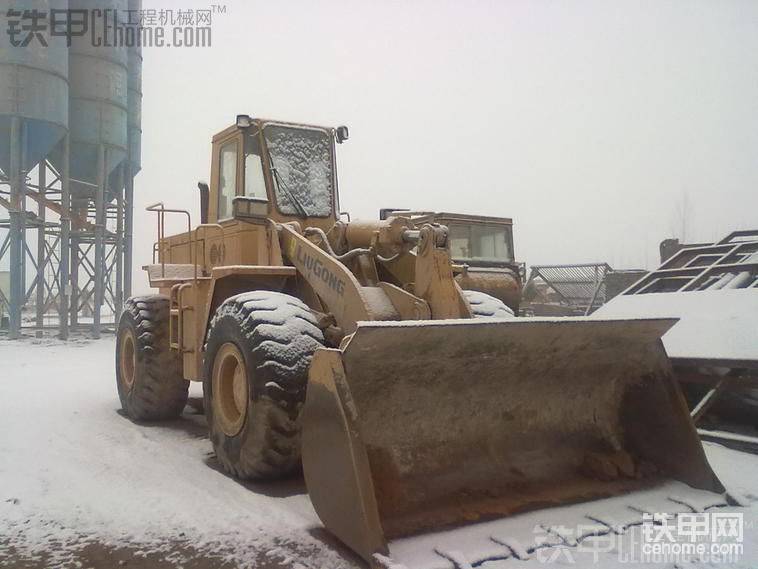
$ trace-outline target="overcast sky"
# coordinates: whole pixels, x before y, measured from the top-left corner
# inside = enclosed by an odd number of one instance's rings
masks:
[[[517,259],[532,264],[605,260],[615,268],[655,267],[661,239],[682,234],[682,210],[686,212],[685,238],[689,241],[712,240],[733,229],[758,226],[758,1],[471,1],[339,2],[238,0],[226,2],[227,14],[213,16],[211,48],[151,48],[144,51],[143,168],[136,181],[135,267],[149,261],[156,220],[143,207],[156,200],[191,209],[198,221],[197,179],[209,179],[211,136],[233,122],[236,113],[334,126],[348,124],[352,138],[338,149],[341,204],[355,218],[376,218],[379,207],[405,207],[513,217]],[[208,8],[208,2],[145,2],[145,8]],[[140,271],[135,271],[135,291],[146,286]]]

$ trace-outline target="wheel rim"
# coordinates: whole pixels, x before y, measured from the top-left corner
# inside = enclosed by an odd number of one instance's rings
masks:
[[[229,436],[234,436],[240,432],[245,421],[248,402],[248,387],[247,372],[242,354],[234,344],[226,343],[219,349],[214,362],[212,382],[213,387],[212,402],[214,420],[225,434]]]
[[[127,390],[131,390],[134,383],[136,364],[136,354],[134,334],[131,330],[127,330],[123,335],[121,339],[121,343],[120,372],[121,380]]]

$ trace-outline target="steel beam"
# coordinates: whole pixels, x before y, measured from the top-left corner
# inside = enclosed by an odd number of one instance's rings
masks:
[[[71,289],[70,300],[70,326],[75,328],[78,324],[79,304],[79,296],[80,292],[79,281],[79,270],[81,261],[79,232],[73,232],[70,237],[71,245],[70,250],[71,254],[70,265],[71,269],[70,278]]]
[[[35,302],[37,335],[41,336],[44,324],[45,304],[45,268],[47,265],[47,252],[45,247],[46,241],[46,229],[45,225],[46,215],[46,208],[43,202],[38,202],[38,217],[41,222],[38,227],[37,236],[36,268],[37,272],[35,285],[36,289],[36,297]],[[47,168],[45,159],[43,159],[38,166],[38,193],[44,199],[47,187],[46,172]]]
[[[97,187],[95,195],[95,250],[94,273],[94,300],[92,334],[93,338],[99,338],[101,331],[101,310],[103,302],[105,263],[105,245],[104,241],[106,220],[105,211],[105,195],[107,184],[106,165],[107,151],[104,145],[100,144],[98,148],[97,169]]]
[[[70,237],[70,211],[71,207],[70,188],[69,155],[70,151],[69,134],[67,133],[62,141],[63,147],[63,166],[61,174],[60,252],[59,275],[59,337],[65,340],[69,337],[69,299],[71,294],[70,275],[69,265],[71,256],[70,251],[71,244]]]
[[[23,167],[22,146],[22,135],[23,123],[21,117],[13,116],[11,120],[10,139],[10,206],[9,210],[10,232],[10,295],[9,318],[9,337],[13,339],[19,338],[21,334],[21,317],[24,295],[23,261],[25,241],[22,204],[23,188],[24,182],[22,172]]]
[[[124,227],[124,295],[125,299],[131,298],[132,292],[132,274],[133,228],[134,194],[134,185],[135,169],[131,159],[127,161],[127,167],[125,185],[125,210],[124,214],[125,218]]]
[[[116,213],[117,217],[116,221],[115,254],[115,282],[114,315],[117,322],[121,314],[124,299],[123,294],[123,276],[124,260],[123,256],[124,234],[124,172],[128,164],[125,160],[118,168],[117,182],[116,187]]]

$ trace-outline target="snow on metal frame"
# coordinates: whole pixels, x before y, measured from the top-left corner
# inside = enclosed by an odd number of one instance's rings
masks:
[[[687,293],[654,293],[635,295],[620,295],[596,311],[590,318],[661,318],[665,317],[680,318],[679,322],[662,337],[669,358],[679,359],[718,360],[740,362],[754,362],[758,367],[758,289],[745,289],[704,291]]]

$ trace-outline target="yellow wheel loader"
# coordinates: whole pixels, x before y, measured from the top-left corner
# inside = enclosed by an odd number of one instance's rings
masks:
[[[130,299],[118,326],[117,385],[123,408],[134,421],[177,417],[186,401],[189,381],[203,381],[206,416],[215,453],[226,471],[242,478],[271,479],[299,470],[301,462],[310,498],[325,527],[370,563],[387,552],[389,539],[550,505],[607,496],[676,479],[700,489],[723,490],[707,462],[660,340],[674,320],[515,319],[499,300],[464,291],[455,280],[448,228],[435,223],[416,223],[400,214],[381,221],[343,221],[338,204],[335,145],[347,139],[347,128],[328,128],[241,117],[213,138],[210,187],[200,183],[202,223],[193,228],[189,213],[155,204],[159,224],[153,264],[146,267],[150,282],[161,294]],[[165,236],[167,215],[185,216],[187,232]]]

